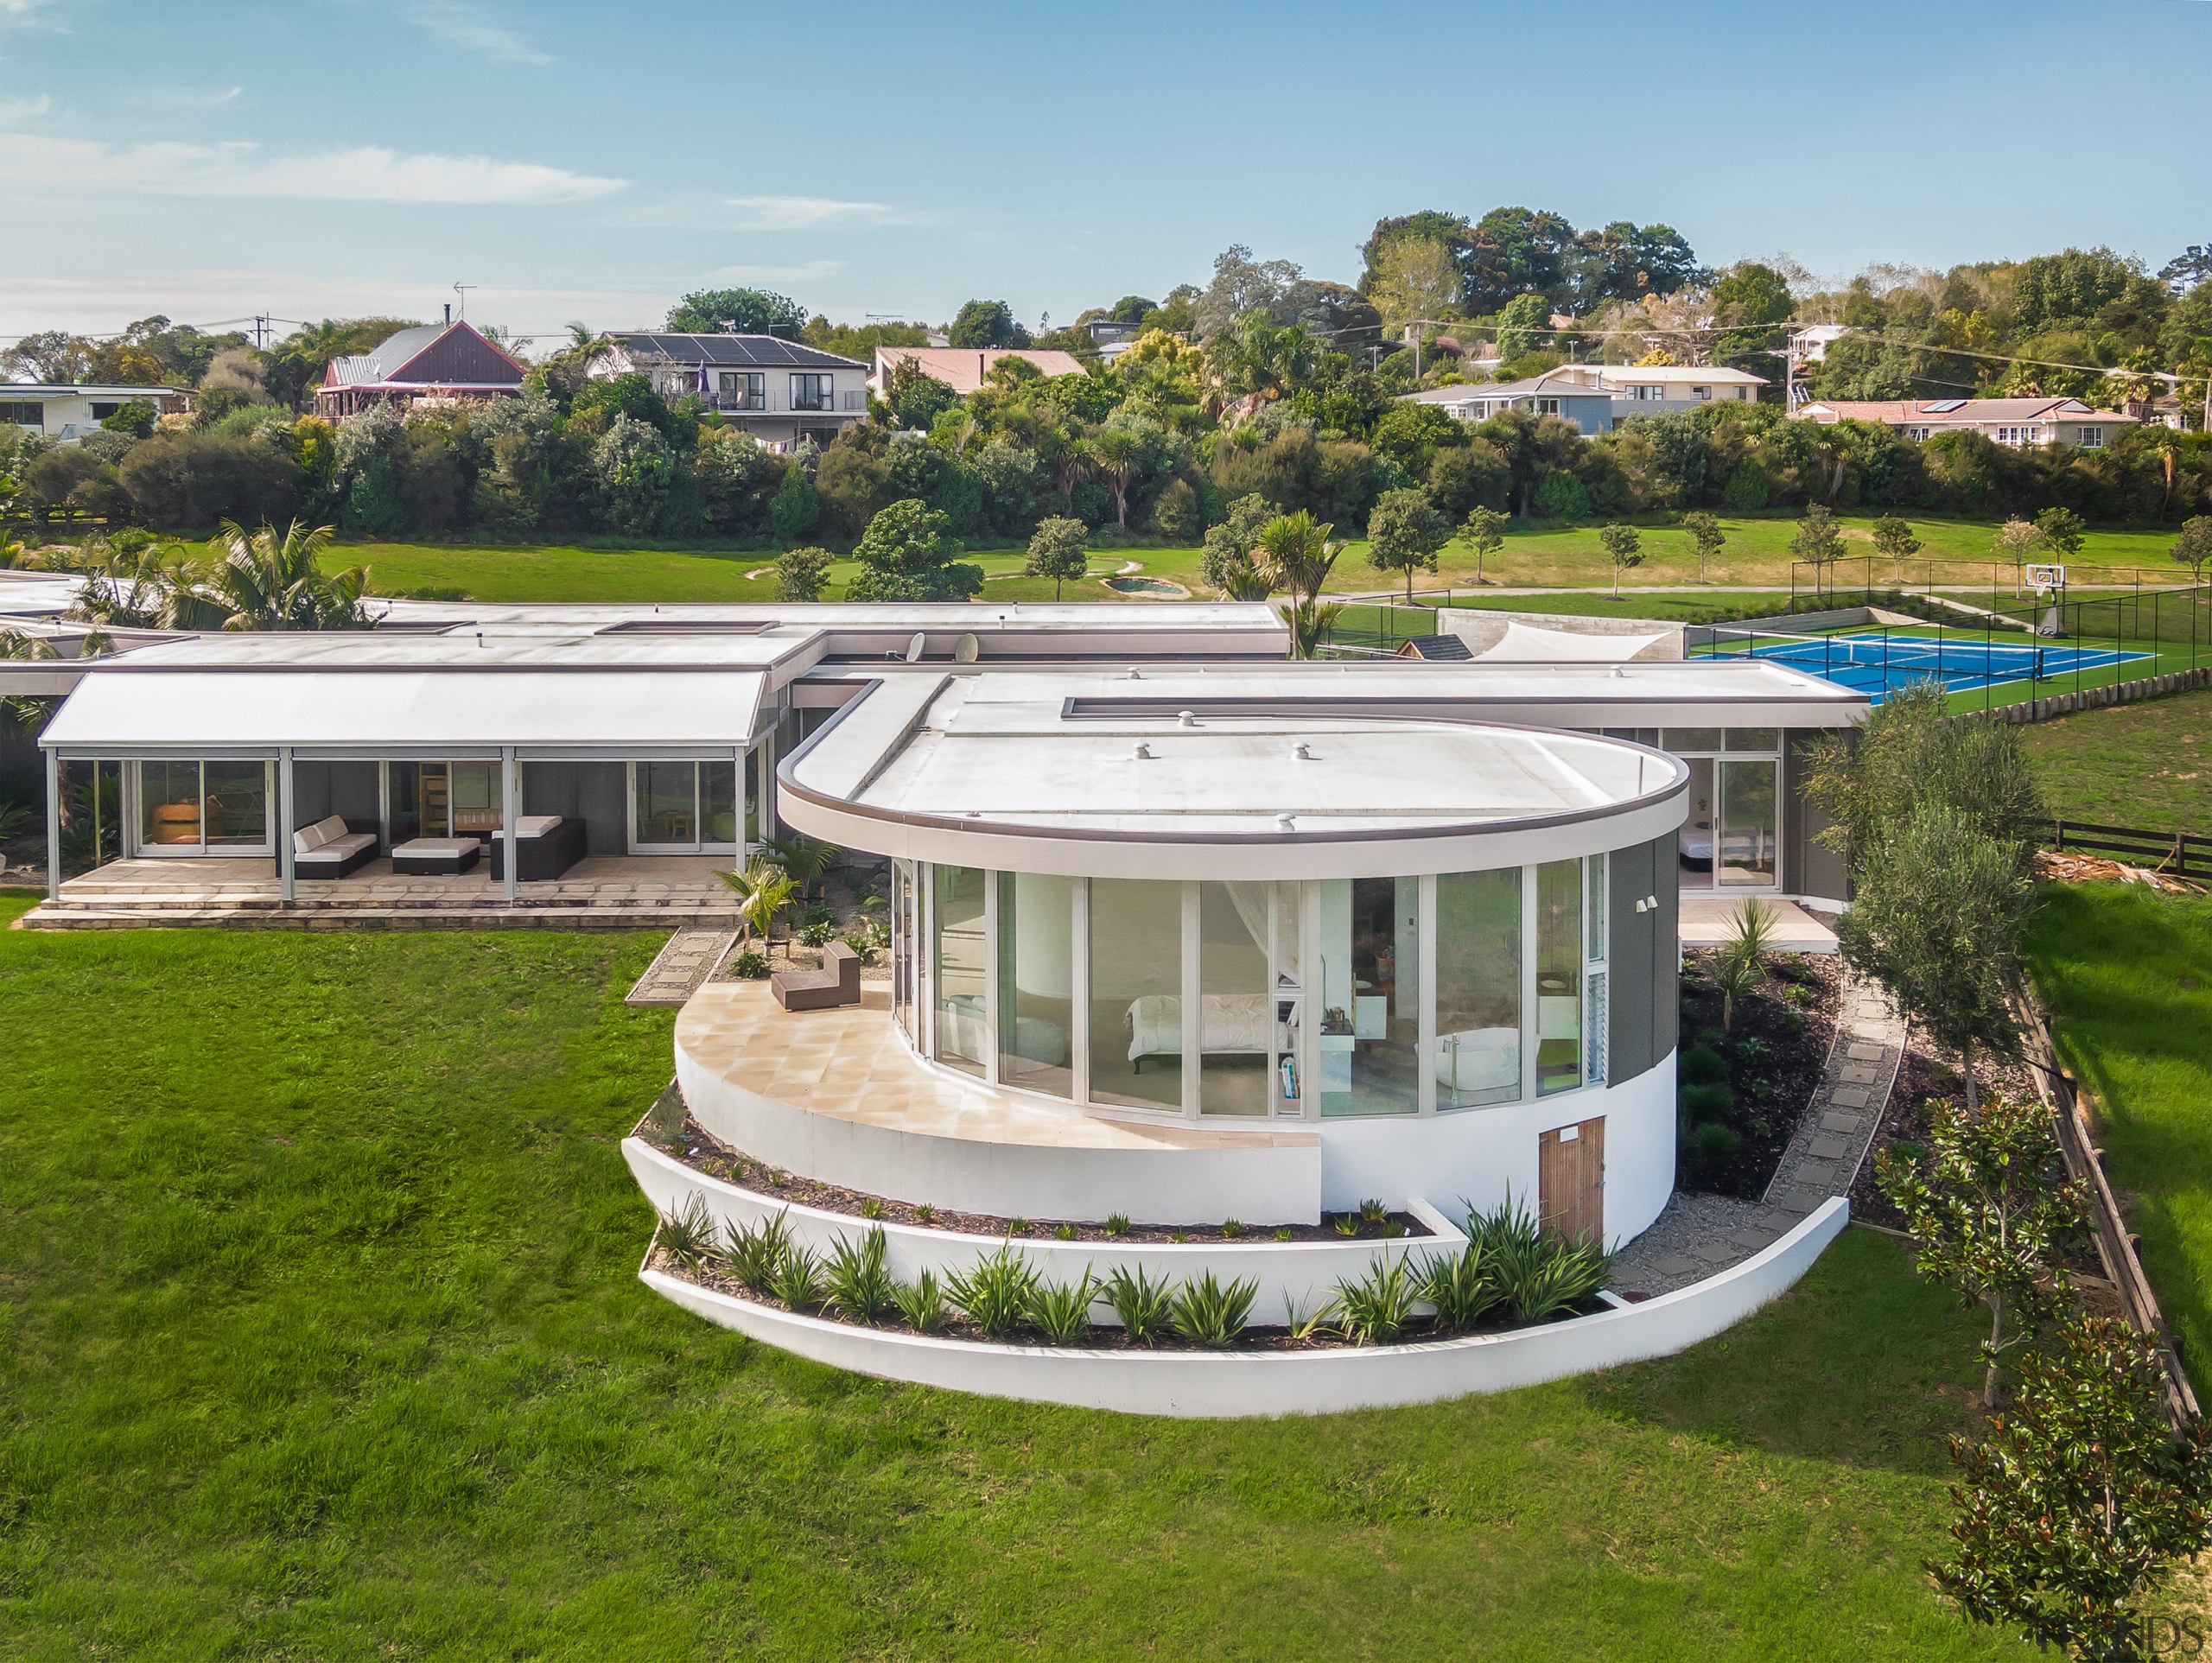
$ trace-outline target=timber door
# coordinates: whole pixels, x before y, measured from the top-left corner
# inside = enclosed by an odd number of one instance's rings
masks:
[[[1540,1139],[1540,1222],[1543,1229],[1573,1241],[1595,1241],[1602,1246],[1605,1233],[1603,1211],[1605,1122],[1601,1116],[1575,1125],[1542,1133]]]

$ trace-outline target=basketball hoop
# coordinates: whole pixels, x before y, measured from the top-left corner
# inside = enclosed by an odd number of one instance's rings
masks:
[[[2025,575],[2040,603],[2050,603],[2033,631],[2037,637],[2047,639],[2063,639],[2066,633],[2063,612],[2063,600],[2067,573],[2063,565],[2030,565],[2025,569]]]
[[[2063,590],[2067,580],[2064,565],[2030,565],[2025,569],[2026,581],[2039,596]]]

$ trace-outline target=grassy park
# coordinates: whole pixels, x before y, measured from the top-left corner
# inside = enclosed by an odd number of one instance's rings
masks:
[[[954,1657],[993,1654],[1368,1655],[1408,1647],[1523,1659],[2024,1658],[2026,1647],[1963,1625],[1922,1575],[1947,1519],[1942,1434],[1967,1425],[1976,1321],[1913,1276],[1900,1243],[1854,1229],[1768,1312],[1681,1357],[1491,1399],[1313,1421],[1185,1424],[990,1402],[831,1373],[688,1317],[634,1279],[652,1221],[615,1146],[667,1074],[671,1014],[625,1007],[620,995],[658,943],[654,936],[0,933],[0,1006],[10,1013],[0,1114],[0,1654],[11,1658]]]
[[[2212,692],[2199,691],[2133,704],[2083,712],[2022,728],[2020,743],[2035,763],[2042,790],[2054,813],[2061,818],[2212,835]]]
[[[642,601],[771,600],[773,584],[758,574],[772,563],[774,550],[350,542],[330,550],[332,565],[365,565],[378,593],[456,589],[473,600],[515,602],[558,600]],[[1611,588],[1615,574],[1594,525],[1516,522],[1501,550],[1483,559],[1483,576],[1499,586]],[[1794,517],[1723,518],[1727,543],[1706,568],[1705,581],[1720,586],[1789,588]],[[1993,523],[1916,518],[1911,524],[1924,549],[1900,574],[1883,561],[1871,568],[1875,585],[1922,582],[1927,561],[1980,562],[1980,570],[1939,567],[1936,581],[1970,587],[1989,582]],[[2114,581],[2130,581],[2139,568],[2146,583],[2183,582],[2188,574],[2168,558],[2171,530],[2093,530],[2072,565],[2076,583],[2094,581],[2098,568]],[[1067,599],[1121,600],[1096,580],[1135,563],[1138,573],[1198,588],[1197,547],[1133,546],[1093,550],[1090,580],[1066,587]],[[1700,580],[1695,552],[1681,528],[1656,520],[1640,526],[1643,562],[1619,574],[1624,590],[1693,585]],[[1025,555],[1020,548],[985,548],[973,556],[987,573],[988,599],[1014,600],[1051,599],[1051,581],[1020,576]],[[1403,584],[1368,564],[1363,541],[1350,542],[1328,585],[1334,593],[1382,592]],[[1863,587],[1872,550],[1869,516],[1841,518],[1848,553],[1834,581]],[[1475,587],[1476,557],[1465,543],[1446,548],[1437,574],[1420,577],[1421,589]],[[831,569],[830,597],[836,599],[858,567],[842,559]]]

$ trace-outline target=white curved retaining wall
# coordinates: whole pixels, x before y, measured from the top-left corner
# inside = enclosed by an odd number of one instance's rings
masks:
[[[1004,1345],[864,1328],[791,1313],[709,1291],[655,1270],[640,1269],[647,1285],[699,1316],[811,1360],[854,1372],[990,1396],[1129,1412],[1194,1418],[1272,1417],[1412,1405],[1504,1390],[1677,1352],[1722,1331],[1793,1286],[1848,1220],[1848,1203],[1836,1196],[1758,1255],[1707,1280],[1638,1304],[1531,1329],[1396,1347],[1270,1352],[1095,1350]]]
[[[1243,1278],[1258,1281],[1250,1320],[1268,1326],[1285,1321],[1287,1307],[1303,1317],[1331,1298],[1338,1281],[1362,1279],[1377,1259],[1411,1257],[1416,1268],[1431,1254],[1459,1252],[1467,1239],[1448,1217],[1418,1201],[1412,1208],[1434,1234],[1426,1237],[1281,1242],[1263,1240],[1182,1243],[1064,1241],[1046,1237],[1019,1237],[1013,1244],[1050,1282],[1077,1283],[1087,1269],[1102,1281],[1120,1267],[1176,1282],[1211,1272],[1224,1283]],[[622,1142],[623,1155],[646,1196],[663,1215],[680,1215],[696,1197],[717,1222],[753,1226],[783,1214],[793,1239],[820,1256],[844,1241],[857,1241],[879,1225],[851,1215],[804,1206],[701,1172],[634,1137]],[[893,1273],[909,1283],[925,1267],[940,1276],[965,1272],[1002,1245],[1004,1239],[883,1221],[887,1259]],[[1110,1307],[1094,1305],[1095,1319],[1112,1323]]]
[[[1102,1219],[1118,1212],[1157,1223],[1208,1223],[1232,1216],[1251,1224],[1313,1222],[1319,1207],[1323,1151],[1319,1139],[1279,1146],[1257,1135],[1248,1143],[1217,1148],[1160,1147],[1109,1149],[1005,1143],[918,1132],[812,1112],[752,1091],[690,1057],[679,1031],[675,1051],[676,1076],[690,1114],[717,1140],[774,1166],[837,1186],[940,1209],[1001,1216]]]

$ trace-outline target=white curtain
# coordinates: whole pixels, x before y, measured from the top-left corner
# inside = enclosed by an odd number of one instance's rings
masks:
[[[1278,911],[1275,974],[1293,985],[1302,986],[1300,945],[1300,893],[1296,885],[1281,885],[1281,904]],[[1270,885],[1267,883],[1232,881],[1223,885],[1254,944],[1264,954],[1268,939],[1268,900]]]

